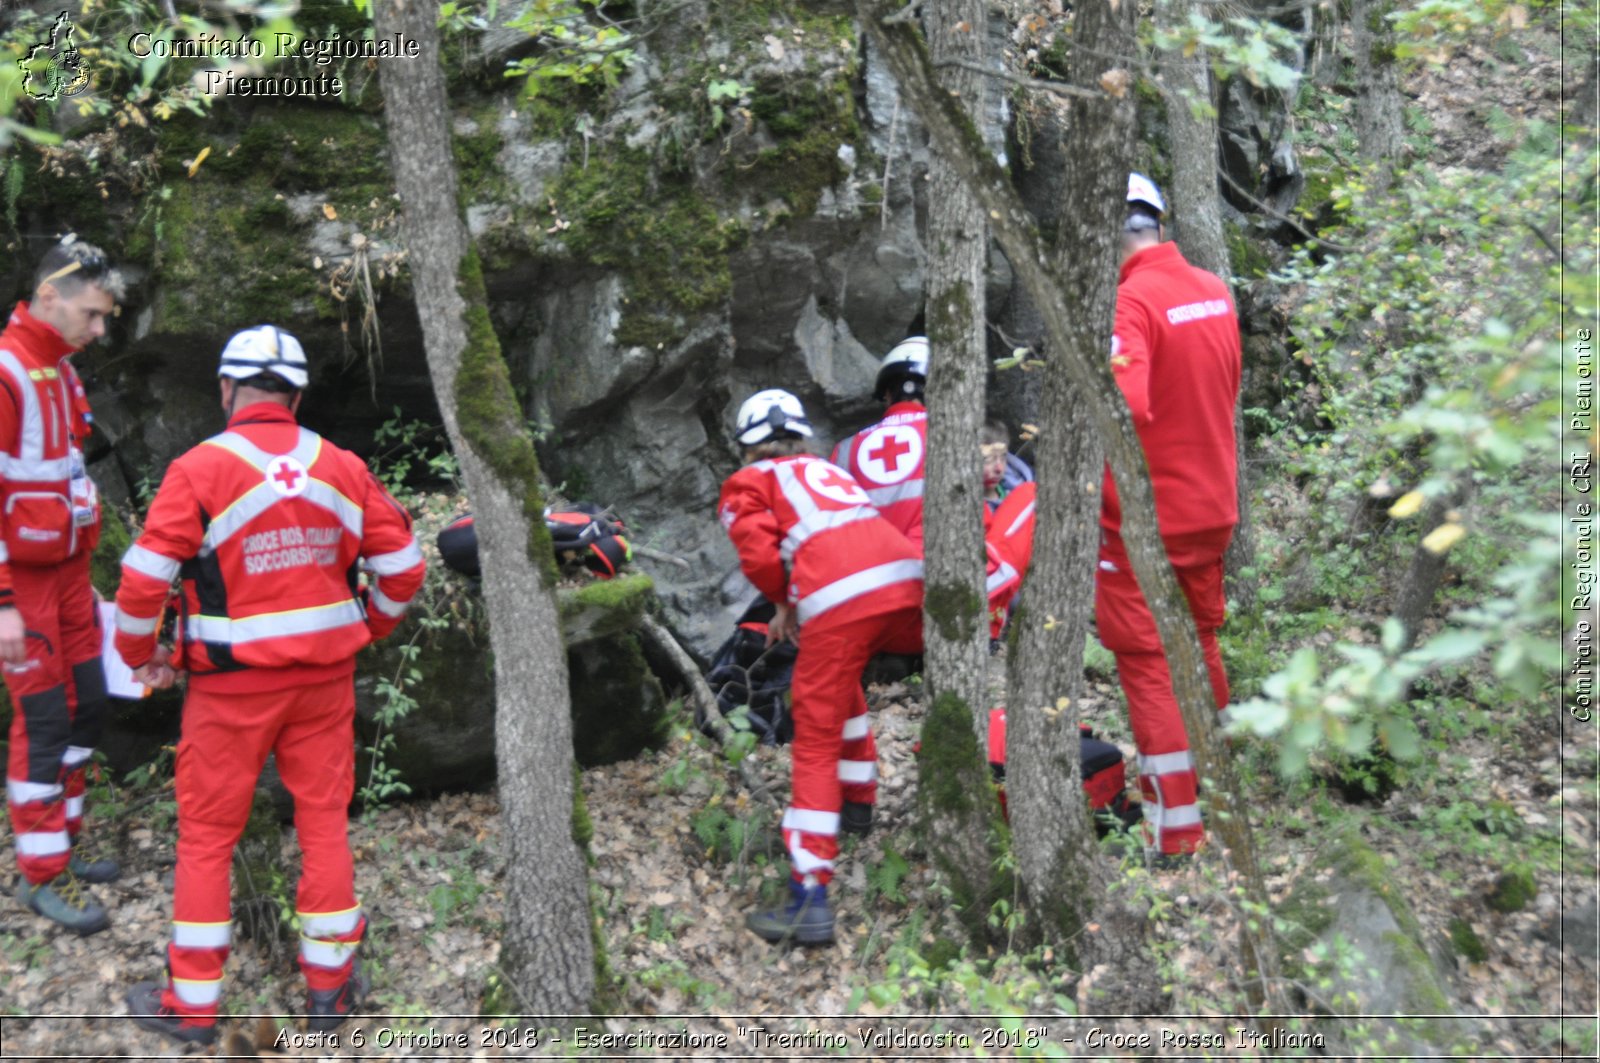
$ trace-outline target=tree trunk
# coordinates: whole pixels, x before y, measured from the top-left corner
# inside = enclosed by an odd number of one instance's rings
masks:
[[[420,0],[377,0],[372,9],[376,35],[398,34],[419,44],[416,58],[379,64],[395,183],[402,200],[405,241],[429,368],[442,416],[474,511],[483,567],[495,576],[483,583],[495,663],[498,779],[507,862],[505,922],[501,958],[517,1011],[534,1018],[589,1013],[595,1002],[595,966],[585,857],[575,836],[578,814],[565,652],[554,592],[554,559],[544,521],[538,465],[487,311],[482,275],[459,208],[444,80],[438,53],[437,6]]]
[[[1394,28],[1387,16],[1396,8],[1393,0],[1350,0],[1351,40],[1356,78],[1355,125],[1362,159],[1376,167],[1371,186],[1380,193],[1387,188],[1401,160],[1405,147],[1402,102],[1396,70]]]
[[[1188,262],[1230,281],[1232,272],[1223,226],[1218,179],[1219,147],[1210,69],[1203,55],[1190,58],[1172,57],[1165,66],[1166,101],[1173,174],[1168,192],[1174,208],[1180,245]],[[1248,446],[1244,431],[1242,407],[1235,406],[1238,522],[1224,560],[1228,595],[1243,611],[1249,611],[1255,603],[1255,576],[1241,576],[1241,572],[1255,568],[1255,549],[1247,459]],[[1190,11],[1197,8],[1193,0],[1174,0],[1156,9],[1171,25],[1186,23]]]
[[[1192,616],[1166,554],[1156,523],[1153,492],[1138,437],[1108,364],[1109,331],[1085,326],[1080,309],[1089,293],[1056,267],[1005,174],[988,157],[966,118],[932,79],[929,61],[915,33],[903,24],[881,21],[892,14],[892,4],[860,0],[862,23],[878,40],[905,97],[929,129],[938,154],[948,160],[984,203],[992,230],[1044,315],[1053,352],[1087,405],[1090,424],[1103,441],[1123,505],[1123,536],[1135,575],[1154,616],[1171,671],[1175,692],[1201,777],[1205,780],[1222,854],[1237,874],[1244,901],[1261,913],[1270,910],[1232,763],[1220,750],[1216,708]],[[1243,926],[1246,977],[1254,995],[1280,1000],[1272,933],[1264,921],[1254,918]],[[1103,237],[1087,227],[1093,223],[1113,228],[1125,184],[1096,203],[1085,202],[1077,236],[1082,239]],[[1127,71],[1106,70],[1102,82],[1111,93],[1130,91],[1132,78]],[[1113,19],[1112,0],[1094,0],[1081,8]]]
[[[1419,542],[1407,571],[1401,582],[1392,607],[1395,618],[1399,620],[1404,630],[1402,650],[1408,650],[1415,644],[1421,624],[1433,603],[1447,567],[1448,551],[1433,553]],[[1464,504],[1470,493],[1471,485],[1469,480],[1466,485],[1448,495],[1429,502],[1424,510],[1421,525],[1423,538],[1449,520],[1452,512]]]
[[[926,845],[954,891],[965,924],[976,940],[988,934],[987,910],[999,891],[994,870],[999,813],[983,752],[987,723],[984,684],[988,640],[983,541],[981,452],[977,444],[983,419],[986,372],[985,285],[987,231],[981,205],[936,151],[932,156],[929,200],[927,310],[930,363],[926,399],[929,415],[924,509],[925,577],[924,639],[930,702],[920,756],[919,804]],[[933,57],[975,63],[981,59],[987,18],[984,0],[932,0],[924,13]],[[983,119],[984,76],[966,68],[946,67],[940,80],[973,123]]]
[[[1093,600],[1103,449],[1097,434],[1082,429],[1090,420],[1089,404],[1066,370],[1072,356],[1060,336],[1052,335],[1044,372],[1040,433],[1035,444],[1039,483],[1034,559],[1014,616],[1007,717],[1008,802],[1019,843],[1014,853],[1031,911],[1045,935],[1069,950],[1069,961],[1084,971],[1102,961],[1113,935],[1083,933],[1104,903],[1106,872],[1081,789],[1077,704],[1084,693],[1083,652]],[[1056,266],[1067,296],[1077,309],[1067,343],[1109,350],[1116,293],[1118,233],[1132,143],[1134,112],[1131,96],[1070,100],[1063,118],[1060,194],[1075,206],[1059,213]],[[1130,44],[1133,4],[1114,14],[1104,3],[1086,3],[1075,9],[1068,71],[1073,85],[1096,87],[1101,65],[1093,56],[1116,53]],[[1045,320],[1036,294],[1027,301]]]

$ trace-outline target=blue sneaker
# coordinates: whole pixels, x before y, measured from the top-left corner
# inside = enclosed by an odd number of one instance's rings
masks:
[[[792,942],[802,944],[830,944],[834,939],[834,919],[828,902],[826,885],[806,886],[791,879],[789,884],[791,893],[790,903],[783,908],[752,913],[746,919],[747,928],[768,942]]]

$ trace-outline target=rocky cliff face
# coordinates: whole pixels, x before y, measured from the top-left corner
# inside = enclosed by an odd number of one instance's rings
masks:
[[[541,458],[564,495],[613,505],[640,543],[687,563],[639,559],[656,583],[673,625],[704,655],[751,596],[712,517],[718,485],[736,466],[726,429],[739,400],[759,387],[786,387],[803,397],[825,445],[869,420],[876,358],[921,322],[926,139],[851,21],[849,4],[740,0],[667,4],[641,3],[633,64],[611,90],[550,83],[531,99],[501,74],[507,61],[533,53],[527,33],[504,25],[449,46],[462,202],[485,259],[494,320],[540,440]],[[138,282],[108,349],[88,354],[93,400],[115,448],[95,465],[109,496],[127,498],[195,439],[221,426],[211,381],[215,355],[230,332],[268,319],[300,335],[317,365],[303,416],[339,443],[370,452],[374,429],[390,417],[437,420],[408,285],[371,71],[344,70],[353,95],[340,102],[220,101],[211,115],[108,136],[98,163],[52,150],[17,200],[25,231],[40,237],[71,227],[127,257]],[[1011,275],[996,253],[990,306],[1003,308]],[[1003,93],[987,130],[998,153],[1006,142]]]

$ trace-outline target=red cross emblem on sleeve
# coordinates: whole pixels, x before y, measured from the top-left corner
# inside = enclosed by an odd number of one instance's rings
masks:
[[[303,465],[292,456],[283,455],[273,459],[267,467],[265,475],[266,481],[278,495],[285,498],[298,496],[304,492],[309,481],[309,477]]]

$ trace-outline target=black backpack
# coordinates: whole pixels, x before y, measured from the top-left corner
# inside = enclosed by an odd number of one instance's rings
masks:
[[[761,597],[739,619],[735,633],[718,649],[706,679],[725,717],[732,718],[742,706],[747,706],[747,717],[751,729],[764,745],[777,745],[789,742],[794,735],[788,695],[797,648],[792,642],[784,641],[769,647],[766,642],[768,627],[776,612],[773,604]],[[696,724],[703,732],[711,733],[705,719],[697,712]]]

